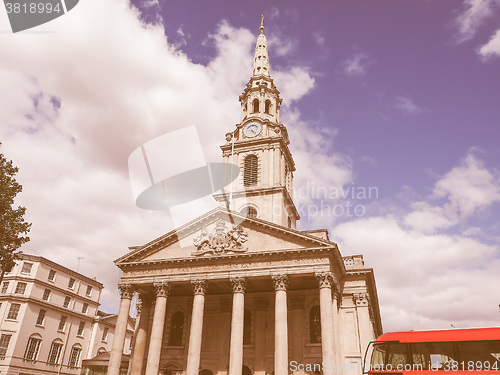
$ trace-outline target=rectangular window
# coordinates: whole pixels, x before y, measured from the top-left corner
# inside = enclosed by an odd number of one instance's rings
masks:
[[[46,310],[42,309],[40,309],[37,319],[36,324],[37,325],[43,326],[46,312]]]
[[[59,361],[60,356],[63,345],[62,343],[54,342],[53,342],[50,349],[49,354],[47,361],[48,364],[53,365],[57,365]]]
[[[447,361],[456,361],[458,357],[454,354],[454,348],[452,342],[430,342],[428,343],[411,343],[410,345],[413,363],[419,365],[423,371],[431,371],[444,370]]]
[[[23,282],[18,282],[16,286],[15,292],[13,293],[18,294],[24,295],[23,294],[25,293],[26,289],[27,283]]]
[[[42,300],[47,301],[48,301],[51,294],[51,290],[46,288],[44,291],[42,298]]]
[[[9,282],[7,281],[5,282],[3,282],[1,292],[3,294],[7,293],[8,285],[9,287]]]
[[[75,347],[73,347],[70,354],[69,365],[69,367],[77,367],[78,365],[79,360],[81,352],[81,348]]]
[[[71,297],[67,296],[66,295],[63,305],[63,307],[68,308],[69,305],[71,300]]]
[[[51,269],[49,272],[48,276],[48,280],[50,281],[54,281],[55,280],[56,272],[56,271]]]
[[[21,273],[26,274],[30,274],[32,269],[33,263],[28,262],[24,262],[21,271]]]
[[[36,361],[41,342],[41,339],[34,337],[30,337],[28,342],[24,356],[24,361],[34,362]]]
[[[8,348],[12,335],[6,334],[2,334],[0,338],[0,360],[4,360],[5,359]]]
[[[64,332],[65,328],[65,325],[67,318],[66,316],[61,316],[60,323],[59,321],[58,331],[60,332]]]
[[[89,307],[88,303],[84,303],[82,307],[82,313],[85,313],[83,314],[87,313],[88,307]]]
[[[20,308],[21,305],[17,303],[12,303],[10,307],[9,314],[8,312],[7,319],[15,320],[17,319]]]
[[[75,284],[75,280],[74,278],[70,278],[68,283],[68,287],[69,289],[73,289]]]
[[[102,341],[106,342],[108,337],[109,330],[108,327],[105,327],[103,331],[102,337]]]
[[[500,340],[494,340],[490,341],[468,341],[460,342],[457,344],[461,361],[465,361],[465,363],[474,362],[474,370],[483,370],[495,369],[495,367],[500,370]]]
[[[85,322],[84,321],[80,321],[79,328],[78,326],[77,336],[83,336],[84,329],[85,325]]]
[[[92,286],[87,286],[86,291],[86,296],[90,297],[92,293]]]

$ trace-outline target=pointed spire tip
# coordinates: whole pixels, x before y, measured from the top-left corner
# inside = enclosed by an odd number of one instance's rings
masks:
[[[262,35],[264,32],[264,27],[263,23],[264,19],[264,15],[262,13],[261,18],[261,20],[260,31]]]

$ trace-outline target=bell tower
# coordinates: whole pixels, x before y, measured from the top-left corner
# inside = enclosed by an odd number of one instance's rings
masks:
[[[256,217],[280,225],[295,229],[299,214],[293,202],[293,173],[296,167],[288,147],[289,143],[288,133],[284,125],[280,123],[280,117],[279,113],[282,100],[279,92],[271,78],[267,44],[262,15],[260,29],[260,34],[257,39],[252,73],[251,77],[239,99],[241,106],[241,118],[234,131],[226,134],[226,143],[221,147],[223,154],[224,162],[239,166],[240,174],[226,189],[225,194],[219,194],[214,196],[217,201],[228,202],[230,210],[241,212],[251,217]]]

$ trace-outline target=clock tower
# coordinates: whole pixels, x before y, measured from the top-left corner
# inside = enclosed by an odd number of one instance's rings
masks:
[[[288,147],[290,142],[286,128],[280,121],[280,108],[282,100],[270,74],[270,68],[267,45],[262,16],[260,31],[256,44],[252,75],[239,99],[241,106],[241,118],[234,131],[226,134],[226,143],[221,147],[223,154],[224,162],[239,166],[240,174],[228,187],[224,194],[215,195],[216,200],[222,202],[226,201],[230,209],[238,212],[283,226],[295,229],[299,214],[293,202],[293,173],[296,167]]]

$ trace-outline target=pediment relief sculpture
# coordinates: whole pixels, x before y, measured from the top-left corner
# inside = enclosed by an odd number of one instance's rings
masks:
[[[204,255],[208,253],[214,255],[224,255],[230,253],[239,253],[248,251],[248,248],[242,245],[248,240],[248,235],[240,225],[234,225],[231,229],[227,230],[225,223],[223,219],[219,219],[216,224],[215,229],[212,233],[208,233],[206,227],[202,228],[200,235],[193,239],[193,243],[197,250],[192,255],[199,256]]]

